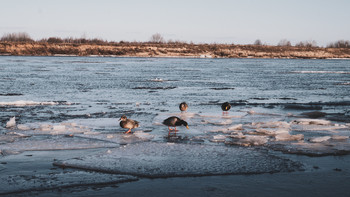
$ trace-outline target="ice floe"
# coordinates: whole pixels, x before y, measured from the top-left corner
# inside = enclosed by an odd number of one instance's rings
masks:
[[[164,82],[164,79],[160,78],[153,78],[155,79],[151,79],[150,81],[157,82]]]
[[[330,138],[331,140],[331,136],[325,136],[321,137],[318,137],[310,138],[309,141],[312,142],[316,143],[328,141]]]
[[[282,133],[275,136],[275,141],[297,141],[302,140],[304,139],[304,135],[302,134],[291,135],[288,133]]]
[[[283,153],[296,154],[312,156],[321,156],[336,155],[340,155],[349,154],[350,152],[350,144],[347,142],[332,142],[329,140],[318,143],[309,143],[305,141],[300,141],[291,143],[283,144],[275,144],[268,146],[271,148],[275,150],[285,152]]]
[[[150,177],[154,178],[159,177],[196,176],[235,174],[251,174],[262,173],[285,172],[293,171],[303,169],[301,164],[287,159],[274,156],[267,153],[256,150],[252,150],[247,148],[218,146],[182,144],[173,143],[140,143],[128,145],[108,151],[107,153],[67,160],[54,162],[54,166],[69,167],[110,173],[134,175],[142,177]]]
[[[251,135],[244,135],[246,136],[237,138],[233,137],[235,139],[240,139],[238,140],[226,141],[225,143],[229,145],[249,146],[259,146],[266,145],[267,141],[268,143],[268,138],[267,136]]]
[[[32,191],[39,191],[57,189],[68,188],[72,187],[93,185],[110,184],[114,184],[133,181],[139,180],[136,177],[127,175],[106,174],[93,172],[77,171],[73,172],[59,172],[44,174],[18,175],[2,175],[0,178],[0,185],[5,187],[1,187],[0,193],[1,195],[8,194],[20,193]]]
[[[6,153],[6,155],[13,153],[18,153],[26,151],[32,151],[53,150],[61,150],[84,149],[88,149],[106,147],[118,147],[119,145],[115,143],[84,138],[67,136],[43,137],[38,137],[18,138],[9,135],[5,135],[3,141],[8,140],[12,140],[11,142],[7,143],[0,144],[0,151]]]
[[[297,119],[291,122],[294,124],[309,125],[331,125],[331,122],[327,120],[319,119]]]
[[[21,132],[30,135],[44,135],[42,134],[49,135],[65,135],[86,133],[90,133],[91,129],[87,126],[81,125],[76,124],[78,123],[61,122],[63,123],[34,123],[20,124],[17,126],[18,132]]]
[[[14,117],[10,118],[10,119],[6,124],[6,128],[12,128],[16,127],[16,122],[15,117]]]

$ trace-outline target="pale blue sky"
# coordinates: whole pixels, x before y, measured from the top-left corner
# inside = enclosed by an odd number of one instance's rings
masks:
[[[34,39],[48,38],[54,36],[65,38],[70,36],[75,37],[80,37],[84,35],[88,38],[100,38],[112,41],[148,41],[151,35],[158,32],[167,40],[171,39],[199,43],[223,43],[252,44],[256,39],[260,39],[263,43],[274,45],[283,39],[290,40],[294,44],[300,41],[314,40],[321,46],[341,39],[350,40],[350,27],[349,23],[350,17],[350,0],[344,0],[214,0],[176,0],[172,1],[160,0],[150,0],[146,1],[136,0],[45,0],[0,0],[0,37],[6,33],[19,32],[27,32]]]

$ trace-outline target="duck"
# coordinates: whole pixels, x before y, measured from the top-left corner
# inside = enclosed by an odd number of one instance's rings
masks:
[[[228,102],[224,102],[221,106],[221,108],[223,111],[223,113],[227,112],[228,114],[229,109],[230,111],[231,106]]]
[[[167,126],[168,126],[169,132],[173,130],[176,132],[177,130],[176,131],[176,126],[180,126],[183,125],[188,129],[189,129],[188,124],[187,122],[183,120],[178,117],[174,116],[172,116],[168,118],[163,121],[163,124]],[[175,127],[175,129],[171,129],[170,127]]]
[[[183,103],[180,103],[179,108],[181,112],[182,110],[182,112],[187,110],[188,106],[186,102],[181,102]]]
[[[131,119],[129,119],[124,115],[119,119],[120,121],[120,127],[130,129],[126,132],[125,132],[126,134],[131,132],[131,128],[132,129],[139,127],[139,122]]]

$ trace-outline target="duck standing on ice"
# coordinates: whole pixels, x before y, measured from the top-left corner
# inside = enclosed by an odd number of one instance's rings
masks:
[[[230,111],[231,105],[227,102],[223,103],[221,106],[222,111],[223,109],[223,114],[226,114],[224,113],[228,114],[229,109]]]
[[[130,129],[126,132],[125,132],[126,134],[131,132],[131,128],[132,129],[139,127],[139,122],[131,119],[129,119],[124,115],[119,119],[120,121],[120,125],[123,129],[124,128]]]
[[[187,122],[175,116],[172,116],[168,118],[163,121],[163,124],[167,126],[168,126],[169,132],[170,133],[171,131],[175,131],[176,133],[177,129],[176,131],[176,126],[180,126],[183,125],[188,129],[189,129],[188,124]],[[170,127],[175,127],[175,129],[171,129]]]
[[[180,102],[179,108],[181,112],[186,111],[188,107],[188,106],[186,102],[182,102],[181,104]]]

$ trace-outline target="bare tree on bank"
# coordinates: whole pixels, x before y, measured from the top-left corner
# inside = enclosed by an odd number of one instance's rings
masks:
[[[291,42],[286,39],[281,39],[283,40],[280,40],[277,46],[289,46],[287,47],[291,46]]]
[[[165,41],[162,35],[158,33],[154,34],[153,34],[150,39],[150,42],[155,43],[164,43]]]
[[[328,48],[350,48],[350,41],[348,40],[339,40],[333,43],[328,44],[327,47]]]
[[[317,42],[313,40],[309,40],[311,41],[306,41],[300,42],[295,45],[297,47],[306,47],[310,48],[313,47],[317,47]]]
[[[28,33],[24,32],[20,32],[18,33],[8,33],[2,36],[0,40],[2,41],[13,42],[33,42],[34,40],[30,37]]]
[[[257,39],[254,43],[254,45],[261,46],[262,44],[261,40],[259,39]]]

